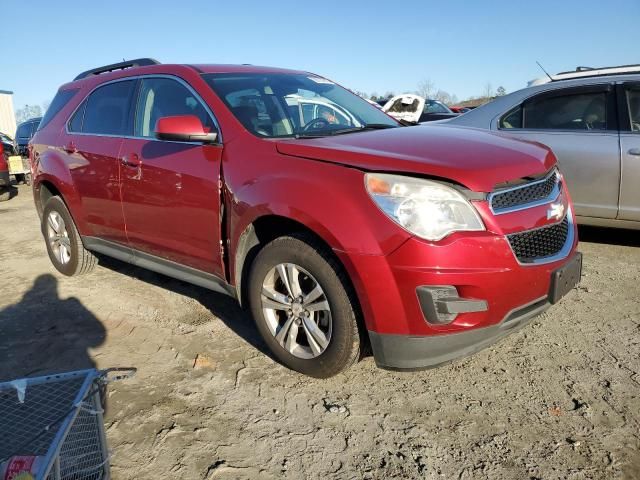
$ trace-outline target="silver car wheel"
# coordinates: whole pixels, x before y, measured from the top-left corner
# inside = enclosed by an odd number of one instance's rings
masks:
[[[316,279],[308,272],[299,266],[291,263],[284,263],[276,266],[268,272],[263,282],[261,295],[262,307],[267,325],[271,333],[282,347],[297,358],[306,359],[314,358],[322,354],[328,346],[331,339],[332,329],[332,320],[330,307],[324,291]]]
[[[54,256],[59,263],[65,265],[71,260],[71,245],[64,219],[62,217],[57,211],[54,210],[49,213],[47,220],[47,235],[48,241]]]

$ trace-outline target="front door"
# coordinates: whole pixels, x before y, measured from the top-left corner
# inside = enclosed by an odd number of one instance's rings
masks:
[[[620,141],[622,162],[619,219],[623,220],[640,221],[640,102],[640,82],[625,84],[620,93],[624,104],[619,106],[622,113]]]
[[[129,244],[135,250],[223,277],[221,249],[220,204],[219,184],[222,153],[222,146],[159,140],[154,137],[155,124],[160,117],[191,114],[198,116],[206,127],[214,127],[214,121],[198,95],[188,86],[177,78],[159,77],[148,77],[141,80],[134,123],[134,138],[125,138],[120,153],[120,167],[122,183],[122,205]]]

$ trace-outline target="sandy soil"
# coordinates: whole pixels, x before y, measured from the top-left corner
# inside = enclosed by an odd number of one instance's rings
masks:
[[[228,298],[105,258],[92,276],[68,279],[55,272],[47,257],[29,187],[21,186],[17,197],[0,205],[0,267],[3,283],[0,299],[0,380],[89,367],[136,366],[137,377],[111,385],[106,422],[112,456],[113,479],[183,478],[190,479],[282,478],[577,479],[640,478],[640,232],[582,229],[585,273],[581,286],[529,327],[473,357],[433,370],[414,373],[395,373],[377,369],[369,357],[346,373],[326,381],[309,379],[285,369],[266,355],[251,320]]]

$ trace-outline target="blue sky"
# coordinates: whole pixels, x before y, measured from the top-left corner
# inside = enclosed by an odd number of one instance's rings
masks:
[[[371,93],[414,91],[420,81],[429,78],[437,87],[463,98],[481,94],[487,82],[511,91],[524,87],[528,80],[542,75],[534,61],[539,60],[552,74],[581,65],[598,66],[640,63],[637,38],[640,0],[616,0],[604,3],[596,0],[480,1],[469,0],[382,2],[337,0],[307,1],[148,1],[128,0],[92,1],[2,0],[2,18],[15,18],[12,22],[3,21],[0,30],[0,44],[6,48],[0,68],[0,89],[13,90],[16,110],[25,104],[40,104],[51,99],[59,86],[88,68],[146,55],[167,63],[247,63],[304,69],[326,76],[350,88]]]

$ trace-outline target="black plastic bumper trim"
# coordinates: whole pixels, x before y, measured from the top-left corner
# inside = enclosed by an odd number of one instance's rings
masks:
[[[378,367],[390,370],[419,370],[433,368],[473,354],[491,345],[528,324],[530,320],[546,310],[550,305],[546,297],[511,311],[500,324],[459,333],[428,336],[420,336],[385,334],[368,331],[375,360]]]

